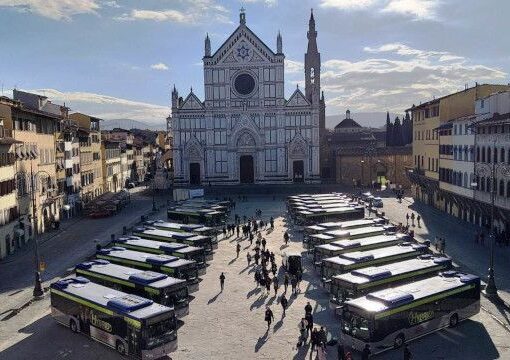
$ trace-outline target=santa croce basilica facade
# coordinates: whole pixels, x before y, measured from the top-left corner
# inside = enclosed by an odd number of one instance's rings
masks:
[[[246,14],[241,10],[239,25],[229,38],[212,54],[209,36],[205,40],[203,63],[205,98],[202,102],[192,91],[183,99],[174,87],[172,94],[172,114],[168,121],[169,129],[173,134],[174,185],[188,185],[267,184],[282,184],[295,182],[320,183],[320,169],[319,140],[325,125],[325,107],[320,85],[320,54],[317,48],[315,24],[313,12],[310,17],[307,36],[308,44],[305,60],[305,93],[297,88],[287,100],[284,96],[284,66],[285,56],[282,51],[282,37],[278,32],[275,52],[258,38],[246,25]]]

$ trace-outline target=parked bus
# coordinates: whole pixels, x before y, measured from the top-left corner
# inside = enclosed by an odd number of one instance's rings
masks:
[[[296,215],[296,224],[305,226],[314,224],[322,222],[335,221],[343,221],[359,219],[365,218],[364,217],[365,210],[364,207],[358,206],[354,207],[349,206],[345,207],[340,207],[331,209],[327,209],[315,211],[311,210],[305,211],[298,211]]]
[[[50,284],[51,313],[56,321],[68,327],[75,333],[81,332],[95,340],[115,348],[120,355],[127,355],[142,359],[156,359],[167,355],[177,349],[177,323],[174,310],[166,306],[155,303],[151,300],[129,294],[94,283],[83,277],[69,277]]]
[[[342,254],[338,256],[323,259],[321,266],[321,276],[323,283],[329,286],[332,277],[336,275],[341,274],[357,269],[399,261],[410,258],[415,257],[428,250],[428,247],[424,245],[412,244],[408,242],[388,247],[365,251],[359,251]]]
[[[361,238],[354,240],[349,239],[336,241],[327,244],[315,246],[314,251],[314,268],[321,267],[322,259],[337,256],[344,253],[356,251],[362,251],[386,247],[399,244],[405,241],[411,241],[412,239],[406,234],[401,234],[385,235],[379,235]]]
[[[207,236],[198,235],[186,232],[178,232],[162,230],[151,227],[137,227],[133,229],[132,235],[147,239],[168,242],[176,242],[181,243],[192,246],[200,247],[204,248],[207,255],[210,255],[208,260],[212,258],[213,250],[212,238]]]
[[[284,251],[282,254],[282,264],[288,273],[292,275],[296,275],[299,273],[303,274],[302,259],[301,253],[297,252]]]
[[[144,225],[156,228],[157,229],[176,232],[184,232],[193,233],[198,235],[207,236],[211,237],[213,242],[213,248],[217,249],[218,245],[218,241],[217,237],[221,231],[212,227],[208,227],[201,224],[183,224],[168,222],[162,220],[146,221]]]
[[[394,287],[406,282],[419,280],[419,279],[432,276],[440,271],[449,269],[452,265],[452,260],[447,257],[436,257],[430,254],[423,254],[417,258],[379,266],[369,267],[351,271],[351,272],[333,276],[330,285],[330,301],[334,304],[341,304],[347,300],[359,297],[371,292],[390,287]]]
[[[132,266],[139,269],[165,273],[177,278],[186,280],[188,287],[188,291],[191,293],[198,290],[200,280],[198,276],[198,272],[196,266],[196,262],[192,260],[180,259],[174,256],[166,255],[161,255],[135,251],[126,249],[122,247],[113,247],[99,250],[95,256],[99,259],[104,259],[117,264],[128,266]]]
[[[379,353],[387,349],[400,347],[406,342],[446,327],[455,327],[459,322],[477,314],[480,309],[480,278],[476,276],[452,271],[447,271],[433,277],[406,284],[393,288],[373,292],[359,298],[347,301],[344,306],[341,323],[342,339],[344,345],[361,351],[366,344],[370,345],[373,353]]]
[[[367,218],[363,219],[347,221],[331,222],[321,223],[305,227],[303,232],[304,238],[308,238],[311,235],[321,233],[328,231],[343,229],[344,230],[353,229],[363,227],[379,225],[384,225],[384,219],[378,218]]]
[[[396,227],[392,225],[386,225],[382,226],[370,226],[358,228],[350,229],[342,229],[327,231],[323,233],[312,235],[310,235],[308,243],[308,248],[312,249],[317,246],[329,243],[340,240],[354,240],[378,235],[389,234],[394,234],[396,231]]]
[[[75,268],[76,276],[82,276],[94,282],[117,290],[151,299],[157,303],[174,308],[176,316],[180,318],[183,317],[189,313],[189,297],[187,285],[185,280],[170,277],[164,274],[151,271],[145,271],[110,263],[109,261],[101,259],[97,259],[78,264]]]
[[[199,276],[205,274],[206,268],[205,252],[203,248],[191,246],[180,243],[170,243],[144,239],[134,236],[117,238],[112,245],[118,246],[137,251],[146,252],[157,254],[166,254],[189,260],[194,260],[197,264],[198,272]]]
[[[167,216],[169,220],[179,222],[186,224],[192,223],[201,224],[205,224],[208,226],[219,226],[225,224],[225,213],[213,210],[199,211],[195,209],[185,208],[175,207],[177,208],[171,208],[167,210]]]

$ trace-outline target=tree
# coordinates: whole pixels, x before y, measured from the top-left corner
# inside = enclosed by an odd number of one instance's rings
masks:
[[[393,125],[391,122],[389,112],[387,112],[386,127],[386,146],[392,146],[393,144]]]
[[[393,146],[402,146],[403,144],[402,124],[398,116],[395,119],[393,126]]]
[[[404,140],[404,145],[412,143],[413,139],[413,125],[408,111],[406,111],[403,127],[404,131],[403,130],[404,136],[403,135]]]

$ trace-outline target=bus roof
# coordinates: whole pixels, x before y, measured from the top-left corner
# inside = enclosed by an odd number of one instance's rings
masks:
[[[180,284],[186,285],[186,280],[179,279],[168,276],[167,275],[151,271],[146,271],[110,263],[109,261],[101,259],[90,260],[76,265],[76,269],[84,270],[95,273],[99,275],[107,276],[126,281],[132,282],[139,285],[146,286],[158,289],[164,288]]]
[[[173,268],[184,265],[189,264],[195,263],[195,261],[182,259],[177,257],[164,254],[154,254],[130,250],[120,247],[111,247],[113,248],[100,249],[97,253],[101,255],[104,255],[120,259],[121,260],[126,260],[138,262],[147,264],[163,266]]]
[[[335,241],[327,244],[315,246],[318,248],[329,250],[333,250],[353,248],[358,247],[381,243],[390,242],[400,239],[403,241],[408,237],[404,234],[397,234],[393,235],[380,235],[368,237],[352,240],[347,240],[349,239]]]
[[[171,243],[152,240],[132,236],[130,237],[124,237],[118,238],[115,242],[120,244],[121,247],[123,243],[130,245],[143,247],[157,250],[168,251],[179,251],[186,252],[199,250],[203,248],[188,245],[180,243],[171,242]]]
[[[402,285],[374,292],[362,297],[345,302],[350,307],[355,307],[370,313],[378,313],[405,305],[433,295],[478,283],[480,282],[480,278],[474,275],[450,271],[446,271],[436,276]]]
[[[381,248],[372,250],[351,252],[328,258],[323,259],[323,262],[328,262],[340,265],[350,265],[358,263],[361,263],[372,260],[379,259],[396,255],[416,252],[424,247],[424,245],[418,245],[407,243],[402,243],[402,244]]]
[[[191,237],[196,236],[196,234],[185,232],[175,232],[171,231],[152,228],[148,228],[140,227],[139,228],[135,228],[133,232],[139,233],[142,234],[158,236],[169,238],[180,239],[186,239]]]
[[[332,230],[324,232],[324,234],[335,237],[347,238],[355,236],[366,235],[383,232],[386,230],[383,226],[368,226],[366,227],[354,228],[345,230],[343,229]]]
[[[91,282],[87,279],[82,277],[72,277],[63,279],[51,284],[51,288],[83,299],[94,303],[117,313],[121,313],[136,319],[147,319],[165,313],[173,312],[173,309],[153,302],[154,301],[138,296],[129,294],[113,289]]]
[[[201,228],[203,226],[200,224],[182,224],[178,223],[168,222],[161,220],[155,220],[153,223],[154,225],[163,227],[171,229],[180,229],[191,232],[194,230]]]
[[[439,266],[446,263],[451,263],[451,259],[446,257],[435,257],[431,255],[422,255],[417,258],[402,261],[379,266],[373,266],[352,271],[348,273],[333,276],[333,278],[344,281],[348,283],[359,284],[365,284],[385,278],[396,276],[407,273],[426,269]]]
[[[366,225],[368,226],[376,223],[380,221],[374,219],[368,218],[363,219],[346,221],[334,222],[328,222],[319,224],[317,225],[326,228],[340,228],[345,229],[355,227],[363,227],[361,226]]]

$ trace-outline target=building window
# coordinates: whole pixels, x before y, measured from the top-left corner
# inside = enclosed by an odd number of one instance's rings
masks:
[[[499,194],[500,196],[504,196],[504,181],[502,180],[500,180],[499,185]]]
[[[510,198],[510,180],[508,180],[506,186],[506,197],[509,198]]]
[[[485,178],[483,177],[481,177],[480,180],[479,184],[478,184],[480,188],[481,191],[485,191]]]
[[[503,148],[501,148],[500,153],[500,157],[499,161],[503,163],[505,162],[505,149]]]
[[[215,151],[215,172],[218,173],[227,173],[228,170],[227,165],[227,151],[223,150],[217,151],[219,150]]]
[[[226,137],[227,132],[225,131],[219,131],[215,130],[214,133],[214,144],[217,145],[226,145],[227,142]]]
[[[266,149],[265,152],[265,171],[268,172],[276,172],[277,170],[277,149]]]

